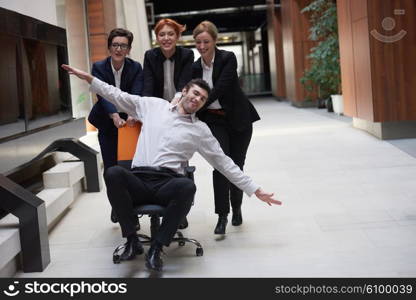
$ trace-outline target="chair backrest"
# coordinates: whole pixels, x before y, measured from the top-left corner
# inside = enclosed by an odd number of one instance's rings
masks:
[[[137,121],[136,126],[132,127],[126,126],[118,129],[118,137],[117,152],[117,156],[118,164],[123,166],[130,163],[130,166],[136,149],[138,140],[142,124]]]

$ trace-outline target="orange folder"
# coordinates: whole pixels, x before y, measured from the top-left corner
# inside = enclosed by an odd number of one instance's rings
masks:
[[[125,126],[118,129],[118,138],[117,157],[118,161],[125,160],[132,160],[135,153],[136,148],[142,124],[138,121],[134,127]]]

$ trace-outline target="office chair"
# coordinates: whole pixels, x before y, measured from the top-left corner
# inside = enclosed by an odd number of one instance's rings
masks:
[[[131,127],[125,126],[118,129],[118,164],[123,167],[129,170],[131,169],[131,165],[132,159],[135,153],[136,146],[140,132],[141,125],[140,123],[135,127]],[[150,236],[143,234],[138,234],[139,239],[143,245],[150,245],[152,238],[158,230],[160,226],[160,217],[163,217],[165,211],[165,207],[153,204],[146,204],[134,207],[134,212],[140,217],[146,215],[150,217]],[[177,242],[179,246],[184,246],[187,242],[196,245],[196,256],[203,256],[203,249],[201,244],[197,240],[185,237],[183,235],[180,231],[177,231],[171,243]],[[125,246],[124,244],[118,246],[113,253],[113,261],[115,264],[120,263],[120,254]],[[194,180],[194,175],[195,167],[191,166],[185,167],[185,175],[192,180]]]

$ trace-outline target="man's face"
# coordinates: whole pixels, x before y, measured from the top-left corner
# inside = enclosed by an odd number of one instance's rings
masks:
[[[204,89],[194,84],[188,89],[190,90],[183,89],[182,93],[183,97],[180,102],[183,108],[186,113],[191,114],[197,112],[205,103],[208,97],[208,92]]]
[[[113,38],[113,39],[109,49],[110,54],[113,61],[114,62],[123,62],[127,54],[128,56],[130,49],[128,45],[128,41],[127,37],[117,36]]]

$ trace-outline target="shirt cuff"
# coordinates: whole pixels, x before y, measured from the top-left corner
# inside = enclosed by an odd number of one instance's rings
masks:
[[[251,183],[249,186],[244,189],[244,191],[250,198],[260,187],[260,186],[254,183]]]

